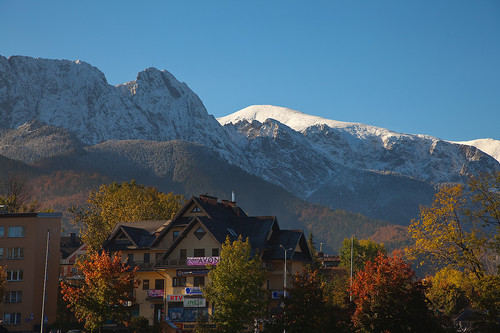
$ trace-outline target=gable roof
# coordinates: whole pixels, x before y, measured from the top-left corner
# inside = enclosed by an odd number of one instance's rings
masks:
[[[166,220],[158,220],[155,221],[120,222],[116,224],[111,234],[103,245],[103,248],[114,251],[131,249],[129,247],[123,244],[115,244],[114,242],[120,234],[128,238],[135,249],[146,249],[151,247],[151,243],[155,240],[157,231],[162,229],[170,221]]]
[[[192,197],[169,224],[151,244],[152,246],[157,245],[170,229],[176,226],[183,226],[184,229],[154,265],[160,266],[163,259],[168,257],[198,222],[208,231],[221,246],[228,236],[233,241],[237,239],[240,234],[244,240],[248,238],[254,252],[258,250],[262,251],[263,259],[271,260],[284,258],[284,252],[280,245],[286,248],[292,248],[292,251],[287,253],[287,257],[302,261],[313,261],[302,231],[298,230],[281,230],[275,216],[264,216],[250,217],[240,208],[236,206],[234,202],[225,201],[219,202],[215,197],[201,196],[200,198]],[[203,215],[188,217],[184,216],[194,204],[201,209]],[[298,245],[301,251],[295,252]]]

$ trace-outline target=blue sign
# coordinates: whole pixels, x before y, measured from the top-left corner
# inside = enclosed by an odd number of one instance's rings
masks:
[[[274,299],[281,299],[283,297],[284,293],[283,291],[273,291],[271,295],[271,298]]]
[[[203,293],[200,287],[186,287],[185,290],[185,294],[190,295],[199,295],[203,294]]]

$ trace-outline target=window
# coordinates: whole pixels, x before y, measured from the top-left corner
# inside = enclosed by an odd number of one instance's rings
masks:
[[[155,279],[155,289],[160,290],[164,289],[164,279]]]
[[[5,295],[5,303],[18,303],[22,302],[22,291],[7,291]]]
[[[173,240],[174,240],[180,235],[180,231],[173,231]]]
[[[23,259],[24,257],[24,248],[8,248],[7,254],[7,258],[10,259]]]
[[[20,324],[21,322],[21,313],[5,313],[4,316],[4,323],[7,324]]]
[[[22,281],[23,279],[23,270],[7,270],[7,281]]]
[[[25,227],[9,227],[8,230],[8,237],[15,238],[24,237],[25,235]]]
[[[205,249],[194,249],[194,257],[205,257]]]
[[[172,287],[185,287],[186,285],[186,277],[173,277],[172,282]]]
[[[238,237],[238,234],[233,230],[235,229],[230,228],[226,228],[226,229],[232,236],[237,237]]]
[[[157,262],[161,257],[162,255],[162,253],[159,252],[155,254],[157,255],[155,257]]]
[[[134,262],[134,254],[127,254],[127,263],[131,264],[132,263]]]
[[[5,230],[4,232],[5,228],[4,227],[0,227],[0,238],[3,238],[4,236],[4,234]]]
[[[144,279],[142,283],[143,287],[143,290],[149,290],[149,279]]]
[[[150,263],[150,253],[144,253],[144,260],[143,258],[144,263]]]
[[[74,275],[77,275],[78,273],[78,269],[76,267],[72,267],[71,269],[71,273]]]
[[[180,258],[183,259],[187,258],[187,249],[180,249]]]
[[[192,213],[202,212],[201,211],[201,209],[197,206],[193,208]]]
[[[195,236],[200,240],[205,236],[206,232],[202,227],[199,227],[194,233]]]
[[[212,256],[215,257],[219,256],[219,248],[212,248]]]
[[[194,276],[193,286],[194,285],[196,287],[200,287],[205,285],[205,277],[203,276]]]
[[[0,260],[3,259],[3,250],[4,252],[3,248],[0,248]]]

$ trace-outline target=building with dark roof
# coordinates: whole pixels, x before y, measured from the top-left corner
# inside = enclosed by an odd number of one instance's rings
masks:
[[[128,258],[130,264],[139,267],[138,277],[142,280],[142,285],[135,292],[138,305],[134,312],[147,318],[152,322],[159,320],[164,316],[172,323],[181,326],[209,313],[209,304],[203,298],[200,288],[208,282],[208,270],[205,266],[218,263],[222,245],[228,236],[233,242],[241,235],[244,239],[248,238],[253,250],[261,255],[263,268],[267,270],[268,278],[264,287],[268,290],[274,306],[278,306],[283,290],[285,249],[287,249],[287,280],[289,288],[295,273],[301,271],[304,265],[313,261],[302,230],[281,230],[276,216],[248,216],[235,202],[224,200],[220,201],[216,198],[205,195],[192,198],[183,206],[171,221],[150,221],[117,224],[103,248],[112,252],[121,251],[124,258]]]

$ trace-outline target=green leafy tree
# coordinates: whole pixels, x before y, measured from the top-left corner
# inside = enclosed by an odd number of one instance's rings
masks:
[[[415,242],[413,246],[406,249],[411,258],[419,258],[421,264],[427,262],[435,266],[449,266],[471,272],[479,278],[483,277],[485,273],[484,261],[491,255],[488,243],[490,238],[481,226],[481,221],[475,218],[471,212],[468,205],[470,197],[466,194],[463,185],[443,187],[436,195],[431,207],[421,207],[420,218],[413,221],[408,230]]]
[[[500,256],[500,172],[489,174],[484,174],[478,177],[472,177],[469,182],[469,187],[472,194],[472,201],[473,207],[466,209],[466,213],[471,219],[482,221],[483,225],[487,227],[493,227],[495,230],[495,235],[493,240],[491,243],[491,248]]]
[[[334,270],[331,274],[323,278],[324,282],[323,286],[325,297],[326,302],[340,309],[349,310],[350,304],[351,306],[349,289],[350,281],[350,271],[343,268],[339,268]]]
[[[499,253],[500,245],[499,233],[500,225],[500,172],[471,178],[467,187],[460,185],[443,187],[436,195],[431,207],[421,207],[420,219],[412,222],[408,230],[416,243],[406,249],[411,258],[418,258],[421,264],[429,263],[438,267],[443,267],[449,272],[455,270],[456,274],[467,278],[462,280],[462,284],[448,284],[448,290],[432,293],[430,296],[435,304],[449,305],[451,312],[457,297],[464,293],[467,297],[469,303],[487,315],[480,318],[481,324],[487,326],[496,325],[495,319],[498,315],[500,310],[497,301],[500,297],[498,291],[500,278],[493,260],[495,252]],[[440,272],[433,279],[440,281]]]
[[[149,332],[149,323],[148,319],[142,316],[136,316],[131,319],[131,328],[134,333],[145,333]]]
[[[83,280],[62,281],[61,286],[61,290],[64,300],[68,302],[68,306],[73,312],[75,316],[79,321],[84,323],[85,328],[92,330],[99,328],[108,320],[127,323],[129,319],[129,309],[128,302],[134,302],[135,300],[132,294],[133,289],[139,286],[140,281],[134,277],[137,269],[130,271],[129,267],[121,261],[121,253],[116,253],[112,259],[107,252],[104,251],[100,254],[96,252],[88,254],[84,260],[77,261],[75,265],[81,275],[83,275]]]
[[[346,312],[332,302],[328,294],[327,283],[318,270],[304,268],[302,273],[296,273],[290,291],[290,296],[284,300],[283,318],[269,329],[270,332],[282,332],[285,330],[290,333],[299,332],[343,332],[347,330],[344,319]]]
[[[262,265],[262,261],[257,254],[253,255],[249,240],[243,241],[241,236],[233,242],[228,237],[222,247],[220,262],[214,267],[210,269],[209,276],[210,283],[203,289],[204,295],[215,307],[212,320],[222,332],[240,332],[244,330],[245,326],[252,326],[254,323],[254,319],[263,318],[265,314],[268,302],[266,291],[262,288],[266,279],[266,273],[261,269]]]
[[[342,243],[342,246],[340,250],[340,266],[350,270],[351,262],[351,241],[352,245],[353,261],[352,259],[353,269],[354,273],[364,268],[365,263],[374,259],[378,256],[379,252],[385,255],[387,252],[385,246],[368,239],[363,239],[359,240],[355,237],[353,238],[345,238]]]
[[[471,280],[475,277],[448,267],[442,269],[433,276],[428,279],[431,285],[426,294],[432,304],[433,308],[437,311],[443,311],[446,316],[454,317],[471,304],[468,295],[468,291],[472,283]]]
[[[475,285],[475,292],[471,298],[474,307],[483,311],[484,315],[483,322],[486,327],[490,328],[492,332],[496,332],[500,331],[500,325],[498,322],[498,316],[500,312],[500,275],[487,275]]]
[[[439,331],[439,327],[433,314],[430,310],[428,301],[425,295],[427,287],[423,282],[417,280],[414,272],[406,262],[402,259],[401,254],[396,253],[393,257],[389,258],[381,254],[372,261],[367,262],[364,268],[358,272],[353,282],[351,289],[353,293],[356,310],[352,318],[355,327],[361,332],[434,332]]]
[[[73,223],[81,226],[81,232],[82,240],[88,245],[91,250],[99,250],[116,223],[146,220],[153,220],[168,219],[172,218],[181,207],[184,202],[184,197],[181,195],[175,195],[172,193],[165,194],[152,187],[141,185],[132,180],[130,183],[126,182],[119,184],[115,183],[108,185],[103,185],[96,191],[91,191],[87,200],[88,206],[79,208],[73,207],[69,209],[73,216]]]

